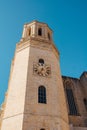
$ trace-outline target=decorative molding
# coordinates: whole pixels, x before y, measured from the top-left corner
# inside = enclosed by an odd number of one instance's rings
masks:
[[[54,44],[53,43],[53,42],[46,40],[42,40],[38,38],[34,38],[30,37],[29,38],[22,41],[19,41],[21,42],[16,45],[16,50],[17,52],[22,50],[23,49],[24,49],[30,46],[33,47],[45,50],[53,51],[53,52],[57,58],[58,60],[59,58],[59,53]]]

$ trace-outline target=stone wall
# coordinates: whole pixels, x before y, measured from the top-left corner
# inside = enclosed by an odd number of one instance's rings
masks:
[[[66,85],[64,85],[68,82],[70,86],[72,89],[74,96],[75,103],[78,111],[78,115],[69,115],[69,123],[74,125],[75,126],[81,127],[80,126],[84,127],[86,126],[87,128],[87,122],[86,124],[87,116],[87,112],[86,108],[84,104],[84,98],[85,98],[87,99],[86,91],[87,93],[86,88],[87,90],[87,82],[86,73],[87,72],[83,73],[81,77],[80,78],[80,79],[69,77],[65,76],[61,77],[63,78],[64,90]],[[66,97],[67,107],[67,108],[69,112],[69,108],[67,100],[67,95]],[[65,94],[66,96],[66,92],[65,90]]]

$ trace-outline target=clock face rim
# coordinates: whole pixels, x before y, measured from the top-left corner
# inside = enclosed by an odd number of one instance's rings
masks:
[[[45,77],[48,77],[51,73],[51,69],[50,65],[43,64],[37,63],[39,64],[34,64],[34,71],[37,75]]]

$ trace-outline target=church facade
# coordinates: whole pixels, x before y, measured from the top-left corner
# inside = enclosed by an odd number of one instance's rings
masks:
[[[83,73],[80,78],[71,78],[73,77],[62,76],[60,71],[59,52],[55,46],[52,39],[52,31],[47,24],[36,21],[32,21],[32,22],[24,25],[22,37],[19,43],[17,43],[14,57],[12,61],[9,82],[8,89],[5,96],[5,100],[2,106],[2,108],[0,112],[0,130],[87,130],[87,72]]]

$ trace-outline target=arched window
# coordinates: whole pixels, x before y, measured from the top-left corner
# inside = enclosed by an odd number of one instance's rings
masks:
[[[46,130],[43,128],[39,129],[42,130]]]
[[[72,115],[78,115],[78,114],[75,102],[73,92],[71,88],[67,87],[66,88],[66,94],[69,108],[69,114]]]
[[[44,86],[40,86],[38,89],[38,103],[42,103],[46,104],[46,88]]]
[[[48,32],[48,38],[50,41],[50,34]]]
[[[39,59],[39,62],[42,66],[44,64],[44,60],[43,59]]]
[[[38,31],[38,35],[41,36],[42,36],[42,28],[39,28]]]
[[[84,99],[84,104],[87,111],[87,99],[85,97]]]

